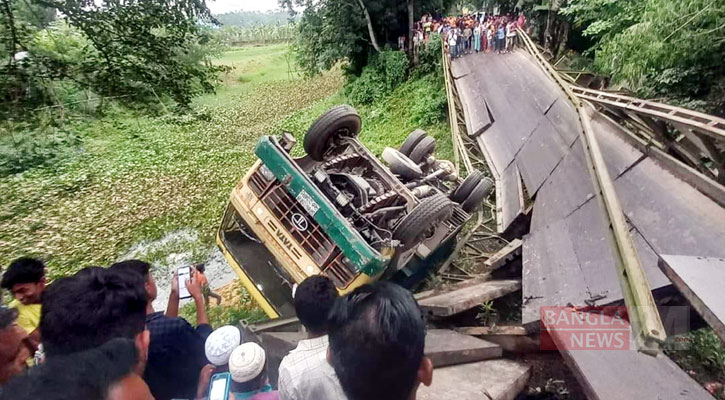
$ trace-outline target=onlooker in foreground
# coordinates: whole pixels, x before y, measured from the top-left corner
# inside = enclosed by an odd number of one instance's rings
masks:
[[[150,391],[136,370],[139,360],[139,353],[133,341],[129,339],[114,339],[96,348],[68,355],[52,358],[43,364],[30,370],[28,374],[16,378],[3,388],[0,399],[25,400],[80,400],[153,400]]]
[[[179,298],[178,281],[176,275],[172,279],[167,316],[163,311],[155,312],[152,305],[157,295],[156,285],[150,273],[150,264],[139,260],[130,260],[113,264],[110,269],[121,273],[142,277],[147,294],[146,313],[146,326],[150,333],[150,341],[147,366],[144,374],[144,378],[156,400],[168,400],[174,398],[192,398],[196,394],[199,374],[201,370],[207,363],[204,349],[205,341],[213,329],[209,325],[200,284],[194,277],[186,283],[187,289],[195,301],[198,325],[195,329],[185,319],[177,317]]]
[[[40,328],[47,360],[98,347],[115,338],[124,338],[132,340],[135,344],[139,355],[136,372],[141,374],[144,368],[149,344],[149,332],[145,330],[146,295],[141,277],[134,274],[123,274],[116,271],[99,268],[87,268],[73,276],[59,279],[48,286],[43,296]]]
[[[266,355],[263,349],[257,344],[252,342],[248,342],[237,347],[232,353],[228,362],[230,374],[232,378],[231,391],[233,392],[235,400],[278,400],[278,394],[269,384],[266,371]]]
[[[332,400],[345,398],[344,394],[334,371],[327,361],[326,356],[329,345],[328,330],[328,315],[338,296],[336,288],[330,279],[321,275],[315,275],[304,280],[297,288],[294,295],[294,305],[297,316],[302,325],[307,329],[307,338],[299,342],[296,348],[280,362],[278,387],[280,400],[325,399]]]
[[[0,307],[0,386],[4,385],[10,378],[23,372],[26,367],[26,361],[31,354],[29,346],[27,342],[28,335],[25,330],[16,323],[16,319],[18,315],[18,311],[14,308]]]
[[[241,344],[242,338],[241,331],[235,326],[227,325],[216,329],[209,335],[205,343],[205,354],[208,361],[216,367],[218,367],[214,369],[218,372],[228,369],[227,364],[233,350]]]
[[[3,275],[0,287],[9,290],[15,299],[8,305],[18,310],[17,324],[27,332],[34,351],[37,347],[40,341],[40,333],[38,329],[40,323],[41,311],[41,299],[46,286],[45,267],[42,261],[36,259],[24,257],[13,261]]]
[[[415,399],[417,390],[421,382],[427,386],[432,383],[433,364],[424,354],[424,346],[426,330],[424,318],[411,293],[399,286],[388,282],[380,282],[370,285],[364,285],[336,302],[330,316],[330,360],[349,400],[404,400]]]

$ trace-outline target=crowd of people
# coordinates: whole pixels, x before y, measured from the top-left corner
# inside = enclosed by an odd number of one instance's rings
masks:
[[[474,52],[494,52],[501,54],[512,51],[517,45],[517,29],[524,29],[526,25],[526,19],[522,12],[518,16],[508,15],[487,15],[483,13],[455,17],[435,18],[430,15],[424,15],[421,20],[415,24],[413,43],[415,50],[428,43],[433,35],[440,35],[447,53],[453,58],[458,58]],[[402,35],[398,41],[399,49],[406,50],[406,38]]]
[[[299,284],[294,293],[294,308],[307,336],[280,362],[277,382],[269,382],[269,360],[264,349],[251,334],[237,326],[210,327],[206,313],[202,274],[198,270],[184,283],[196,307],[196,327],[179,316],[179,283],[176,274],[171,279],[171,293],[165,311],[155,311],[152,305],[158,292],[148,264],[140,260],[121,261],[107,268],[87,267],[72,275],[47,284],[43,261],[22,257],[11,263],[3,275],[0,287],[9,291],[14,298],[11,304],[0,308],[0,400],[60,399],[155,400],[180,399],[247,399],[258,400],[295,399],[406,400],[414,398],[419,386],[432,384],[432,362],[423,355],[426,327],[423,314],[409,291],[391,283],[381,282],[365,285],[342,297],[331,280],[321,275],[310,277]],[[226,378],[226,386],[215,385]]]

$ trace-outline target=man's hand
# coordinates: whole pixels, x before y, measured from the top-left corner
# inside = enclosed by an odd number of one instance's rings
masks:
[[[198,382],[196,397],[197,399],[201,399],[207,397],[207,391],[209,387],[211,377],[216,367],[211,364],[206,364],[201,370],[199,375]]]
[[[192,297],[196,300],[203,299],[202,294],[202,290],[201,285],[196,276],[194,273],[191,278],[185,282],[187,289]]]
[[[172,281],[170,285],[171,289],[171,296],[176,296],[178,298],[179,294],[178,271],[174,271],[172,278]]]
[[[175,271],[172,277],[172,281],[170,285],[171,289],[168,301],[165,315],[169,317],[178,317],[179,299],[179,294],[178,273],[179,272]]]

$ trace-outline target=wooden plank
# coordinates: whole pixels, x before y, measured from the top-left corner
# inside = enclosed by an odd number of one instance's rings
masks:
[[[422,291],[415,294],[414,297],[417,301],[427,298],[456,290],[465,288],[485,282],[491,279],[488,274],[484,275],[479,276],[463,281],[450,284],[445,284],[430,290]]]
[[[299,331],[300,327],[301,326],[297,317],[292,317],[288,318],[279,318],[255,324],[249,325],[249,329],[254,332],[258,333],[268,331]]]
[[[430,358],[436,368],[449,365],[454,365],[485,360],[502,357],[502,348],[496,344],[451,330],[443,329],[429,329],[426,335],[425,342],[425,355]]]
[[[476,336],[483,335],[515,335],[524,336],[529,334],[524,326],[516,325],[497,325],[492,327],[486,326],[479,326],[461,327],[455,328],[456,331],[463,334]]]
[[[524,388],[531,375],[531,367],[519,362],[503,359],[498,359],[434,369],[433,385],[427,387],[421,385],[416,394],[417,400],[436,400],[445,399],[468,400],[513,400]]]
[[[475,307],[486,301],[492,300],[513,292],[521,288],[521,282],[517,280],[493,280],[427,298],[419,301],[420,308],[429,315],[436,316],[449,316]]]
[[[704,319],[714,330],[721,340],[725,341],[725,297],[722,293],[725,280],[725,258],[715,258],[675,255],[662,255],[658,265],[676,287]]]
[[[515,239],[509,243],[484,262],[487,272],[492,271],[501,267],[512,260],[517,256],[520,256],[523,242],[519,239]]]
[[[661,352],[655,356],[645,354],[634,349],[634,344],[630,344],[630,350],[587,350],[571,348],[567,343],[570,337],[570,332],[550,330],[551,335],[565,361],[579,381],[588,399],[593,400],[610,400],[633,399],[703,400],[712,398],[707,391]]]

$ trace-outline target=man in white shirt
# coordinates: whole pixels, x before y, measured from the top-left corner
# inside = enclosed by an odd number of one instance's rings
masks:
[[[334,370],[327,361],[326,356],[329,342],[327,334],[328,326],[328,314],[338,296],[337,290],[331,280],[321,274],[307,278],[299,284],[294,295],[294,305],[297,316],[302,324],[308,331],[307,338],[299,342],[297,347],[288,354],[282,361],[279,368],[278,392],[280,400],[304,400],[308,399],[341,400],[346,399]]]

